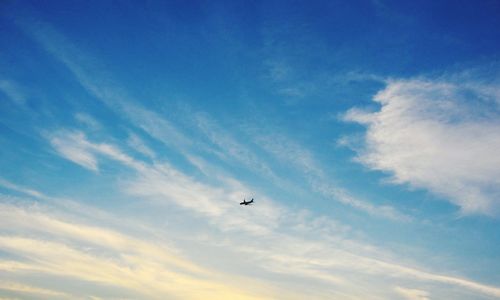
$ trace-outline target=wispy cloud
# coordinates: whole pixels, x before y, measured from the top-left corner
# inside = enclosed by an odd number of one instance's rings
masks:
[[[411,300],[426,300],[430,299],[429,297],[429,293],[425,291],[416,289],[410,289],[401,287],[397,287],[396,286],[395,291],[406,299]]]
[[[117,294],[149,298],[164,298],[166,294],[181,298],[266,298],[293,298],[316,297],[322,299],[330,297],[350,299],[363,298],[383,298],[395,286],[413,286],[423,282],[432,286],[453,286],[452,295],[463,296],[463,290],[472,290],[485,295],[500,297],[500,289],[458,276],[442,274],[429,266],[413,266],[392,252],[349,236],[350,228],[344,224],[319,216],[303,217],[309,213],[293,211],[264,194],[257,194],[259,205],[250,210],[241,209],[234,200],[242,198],[250,189],[247,185],[223,174],[214,174],[209,178],[187,174],[165,161],[141,161],[101,136],[98,140],[84,132],[64,129],[46,135],[48,141],[60,156],[88,169],[97,171],[102,162],[109,160],[133,171],[133,176],[121,180],[119,192],[150,208],[149,213],[158,212],[165,218],[175,216],[189,220],[190,227],[200,224],[201,231],[191,237],[189,233],[183,238],[196,246],[181,248],[186,256],[199,248],[198,254],[183,258],[154,237],[138,236],[124,229],[94,225],[93,214],[84,214],[80,211],[72,212],[69,216],[59,215],[49,209],[39,213],[35,207],[20,207],[6,204],[1,211],[5,214],[4,231],[13,233],[0,236],[0,246],[5,252],[15,253],[22,259],[1,261],[0,267],[11,272],[32,272],[93,282],[99,285],[119,287],[122,292]],[[146,109],[136,104],[115,84],[99,78],[94,71],[100,71],[84,55],[48,26],[43,24],[39,29],[27,29],[33,37],[69,69],[88,92],[129,121],[132,126],[141,129],[152,137],[177,150],[204,168],[214,170],[209,163],[188,152],[196,146],[185,133],[158,113]],[[217,149],[224,159],[235,161],[270,177],[273,171],[254,153],[250,151],[208,117],[198,118],[197,127],[208,140],[204,150]],[[321,170],[307,152],[299,147],[285,153],[284,161],[292,162],[314,180],[321,176]],[[229,270],[227,275],[192,261],[209,261],[209,247],[217,251],[217,259],[226,260]],[[391,210],[354,201],[343,194],[346,203],[364,210],[392,214]],[[247,275],[256,273],[270,282],[278,283],[276,289],[261,280],[252,280]],[[280,152],[280,148],[275,145],[268,145],[267,152]],[[311,287],[318,287],[320,295],[310,295]],[[339,198],[339,189],[332,192]]]
[[[195,113],[192,120],[195,124],[199,133],[207,137],[209,143],[198,143],[185,132],[165,117],[138,104],[128,96],[124,89],[111,80],[111,76],[107,75],[103,68],[98,66],[96,62],[68,41],[48,24],[42,23],[36,29],[24,24],[20,25],[50,53],[67,67],[86,90],[118,114],[125,117],[133,126],[142,130],[150,136],[167,146],[176,150],[188,158],[194,152],[202,151],[208,153],[215,154],[220,158],[229,162],[242,164],[248,169],[265,176],[283,186],[287,184],[274,174],[270,167],[224,130],[205,113]],[[59,147],[59,151],[65,151],[66,155],[73,157],[74,161],[79,161],[81,165],[93,170],[97,170],[97,166],[93,162],[92,153],[86,152],[81,148],[76,149],[67,144],[67,147]],[[129,144],[137,150],[148,155],[152,154],[138,138],[136,134],[129,137]]]
[[[98,143],[89,141],[84,133],[67,130],[59,130],[49,137],[49,141],[61,156],[86,168],[97,170],[99,156],[121,163],[137,172],[138,176],[135,180],[124,185],[124,190],[135,196],[146,197],[153,199],[162,199],[172,201],[181,207],[184,207],[210,217],[217,217],[224,213],[226,218],[216,220],[225,228],[242,228],[246,230],[265,231],[266,226],[241,218],[241,211],[236,210],[231,199],[239,199],[244,197],[246,188],[236,181],[232,180],[225,180],[230,186],[224,189],[211,187],[210,185],[204,184],[184,174],[166,162],[154,162],[150,164],[137,160],[126,154],[119,148],[108,143]],[[255,219],[263,221],[262,216],[267,218],[267,228],[271,225],[270,221],[277,218],[277,212],[281,210],[268,201],[261,199],[261,205],[250,213]],[[91,157],[93,165],[89,165],[86,160],[82,160],[81,157]]]
[[[261,160],[257,155],[239,142],[226,130],[222,128],[212,119],[205,113],[196,113],[195,120],[196,124],[199,129],[209,140],[216,149],[216,153],[220,153],[224,158],[238,162],[239,164],[243,164],[247,168],[276,181],[280,181],[280,180],[266,163]]]
[[[99,122],[93,117],[92,116],[85,113],[79,112],[80,113],[76,113],[75,116],[74,116],[77,121],[91,129],[92,129],[96,130],[101,128],[101,126]]]
[[[28,285],[15,282],[4,281],[0,281],[0,291],[5,291],[17,294],[32,296],[38,297],[36,299],[71,299],[70,295],[62,292]]]
[[[1,91],[10,98],[11,101],[18,105],[24,105],[26,102],[26,96],[18,84],[10,80],[6,80],[0,79],[0,91]]]
[[[127,141],[128,145],[140,153],[141,153],[146,156],[151,158],[155,158],[156,155],[152,149],[146,145],[146,144],[137,134],[131,133],[130,132],[128,140]]]
[[[48,138],[50,143],[61,156],[83,167],[94,171],[98,171],[98,163],[96,155],[104,155],[112,159],[123,163],[136,169],[140,169],[143,168],[142,164],[124,153],[112,145],[104,143],[93,143],[89,141],[84,133],[80,131],[68,130],[60,130],[49,134]]]
[[[57,152],[67,159],[73,161],[73,162],[93,171],[97,171],[98,167],[97,160],[84,134],[80,132],[68,132],[66,133],[61,133],[51,136],[50,141],[51,144]]]
[[[190,145],[191,141],[177,128],[169,121],[162,117],[156,112],[147,109],[137,104],[128,95],[125,90],[113,81],[101,65],[76,47],[49,25],[40,21],[36,27],[31,26],[27,23],[19,22],[20,26],[49,53],[66,66],[86,90],[90,94],[103,103],[118,114],[130,120],[133,125],[143,130],[153,137],[161,141],[166,144],[174,147],[183,148]]]
[[[124,183],[124,191],[143,200],[148,199],[156,201],[160,207],[163,202],[172,203],[181,208],[189,215],[202,216],[212,227],[227,233],[236,235],[246,243],[242,246],[229,240],[222,242],[230,249],[249,254],[251,261],[255,261],[267,271],[275,274],[284,273],[338,285],[340,291],[353,294],[353,286],[347,283],[347,279],[353,280],[360,275],[367,277],[367,282],[377,282],[384,278],[390,282],[392,277],[409,282],[417,280],[438,284],[451,285],[476,291],[487,295],[500,296],[500,289],[458,277],[443,275],[402,264],[393,258],[381,259],[376,257],[386,257],[386,251],[366,243],[345,237],[346,227],[335,223],[329,225],[320,219],[305,219],[300,217],[304,212],[297,213],[279,205],[262,195],[257,206],[252,211],[244,211],[238,208],[233,199],[240,199],[246,189],[244,185],[233,180],[222,181],[215,186],[199,182],[177,170],[168,164],[157,162],[148,165],[125,155],[117,146],[101,143],[92,143],[87,141],[90,149],[114,149],[101,152],[107,157],[134,169],[138,176]],[[323,226],[331,226],[332,230],[320,231],[314,226],[309,226],[317,223]],[[217,237],[209,235],[204,243],[216,243]],[[93,232],[88,237],[102,234]],[[113,240],[108,237],[102,240]],[[276,239],[281,243],[275,244]]]
[[[376,217],[381,217],[397,221],[408,221],[412,218],[404,214],[389,205],[383,206],[379,206],[358,198],[352,195],[346,190],[332,182],[326,175],[319,162],[316,160],[311,152],[294,141],[283,135],[275,134],[254,133],[252,135],[255,142],[263,149],[274,156],[278,160],[283,162],[288,165],[293,166],[303,174],[312,189],[327,197]]]
[[[163,245],[157,241],[147,240],[143,232],[141,239],[126,233],[110,229],[88,225],[92,220],[81,221],[81,215],[75,219],[70,216],[64,217],[51,209],[51,213],[34,206],[2,204],[2,232],[10,231],[12,234],[0,236],[0,247],[4,253],[11,253],[16,255],[1,258],[0,269],[19,278],[31,274],[60,277],[65,276],[66,280],[94,282],[99,285],[107,285],[121,288],[116,297],[135,294],[141,298],[159,299],[169,295],[174,298],[193,299],[218,297],[224,299],[262,299],[266,296],[256,291],[264,284],[256,283],[250,291],[242,287],[243,279],[233,279],[233,282],[241,281],[233,286],[227,285],[231,280],[224,280],[225,275],[198,266],[181,257],[167,245]],[[54,296],[70,294],[76,296],[81,296],[83,291],[68,291],[61,285],[55,290],[42,287],[50,284],[50,279],[40,281],[41,287],[29,287],[19,284],[9,284],[4,287],[24,292],[49,293]],[[103,290],[96,286],[83,295],[98,295]]]
[[[440,78],[435,80],[429,79],[390,80],[385,89],[379,92],[373,99],[382,107],[376,111],[365,111],[355,108],[345,114],[345,120],[360,123],[367,127],[363,147],[358,150],[358,160],[370,168],[391,173],[394,183],[407,183],[414,187],[423,188],[446,198],[451,202],[459,206],[464,213],[473,213],[494,214],[498,213],[499,204],[497,200],[499,195],[500,161],[496,151],[500,146],[500,126],[498,110],[498,89],[490,85],[479,85],[463,80]]]
[[[342,188],[323,182],[313,183],[313,187],[318,191],[334,200],[362,211],[368,214],[373,216],[385,218],[396,221],[411,221],[412,217],[401,212],[389,205],[376,205],[369,202],[365,200],[362,200],[352,195],[346,190]]]

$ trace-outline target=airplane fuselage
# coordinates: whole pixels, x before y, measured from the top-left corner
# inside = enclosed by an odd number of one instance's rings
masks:
[[[240,205],[248,205],[253,203],[253,199],[249,201],[248,202],[244,200],[243,202],[240,202]]]

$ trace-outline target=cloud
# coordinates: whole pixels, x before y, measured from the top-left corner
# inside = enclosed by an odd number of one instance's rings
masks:
[[[221,158],[239,163],[244,165],[249,169],[255,171],[260,174],[273,179],[274,181],[279,182],[280,180],[274,173],[270,167],[264,162],[252,151],[243,145],[226,130],[225,130],[220,126],[206,113],[197,113],[194,118],[197,128],[205,135],[216,150],[214,152],[220,154]]]
[[[192,120],[200,133],[207,137],[209,143],[197,142],[180,128],[163,116],[138,104],[128,96],[125,90],[112,80],[110,75],[105,72],[103,67],[99,66],[95,59],[82,52],[48,24],[41,22],[36,28],[22,22],[20,26],[49,53],[64,64],[86,90],[97,99],[106,105],[116,113],[126,118],[131,124],[147,133],[151,137],[178,151],[188,159],[194,151],[215,154],[220,158],[231,163],[239,163],[251,170],[267,177],[282,186],[288,185],[282,179],[275,175],[269,166],[262,161],[253,152],[248,150],[232,136],[226,132],[206,114],[197,113]],[[68,145],[60,146],[56,144],[56,148],[68,158],[91,170],[97,171],[98,167],[94,162],[93,153],[84,147],[72,147]],[[129,139],[129,145],[138,151],[146,155],[153,154],[136,135],[131,135]]]
[[[386,295],[388,288],[399,282],[423,281],[433,285],[456,286],[459,295],[464,288],[488,295],[500,296],[500,289],[456,276],[443,275],[420,266],[409,266],[388,250],[346,236],[346,227],[319,217],[304,218],[302,212],[297,212],[281,205],[265,195],[258,195],[259,205],[250,210],[242,210],[233,200],[241,198],[250,189],[244,184],[220,174],[212,174],[211,179],[190,176],[164,161],[145,162],[128,155],[119,146],[104,142],[97,142],[82,132],[63,129],[47,136],[49,142],[60,155],[85,168],[97,171],[102,160],[110,159],[135,171],[135,175],[123,179],[120,191],[138,202],[149,204],[148,223],[153,212],[161,214],[163,219],[182,218],[189,225],[183,238],[195,246],[181,248],[186,258],[179,258],[157,237],[167,235],[170,231],[158,227],[159,236],[137,235],[126,229],[98,225],[92,213],[85,214],[81,209],[66,216],[59,215],[50,208],[40,212],[33,208],[4,208],[0,211],[5,213],[0,245],[4,252],[19,254],[20,260],[0,261],[0,267],[11,272],[27,272],[73,278],[102,285],[119,287],[123,293],[134,292],[139,294],[138,298],[164,298],[166,294],[184,298],[251,298],[277,297],[302,299],[317,296],[308,294],[315,286],[322,294],[318,299],[333,298],[357,299]],[[112,83],[101,81],[83,55],[47,26],[40,30],[34,30],[35,39],[59,60],[65,64],[87,91],[153,137],[184,152],[194,145],[188,137],[157,113],[147,110],[128,101],[125,93]],[[222,154],[237,162],[262,162],[252,152],[248,153],[236,139],[205,119],[198,125],[215,148],[225,150]],[[193,262],[209,262],[209,246],[216,249],[215,259],[223,261],[217,267],[230,269],[226,275]],[[298,163],[298,167],[307,168],[309,161],[305,160]],[[246,272],[260,279],[253,280],[241,274]],[[270,288],[265,279],[278,287]],[[132,222],[124,216],[119,217],[127,223]],[[199,232],[190,228],[199,225]]]
[[[26,97],[24,93],[21,89],[18,84],[12,81],[8,80],[1,80],[0,78],[0,91],[1,91],[11,99],[11,101],[12,101],[18,105],[24,105],[26,102]]]
[[[125,295],[151,299],[159,299],[169,295],[173,298],[192,299],[210,299],[215,297],[221,299],[265,299],[266,296],[256,291],[265,285],[256,282],[251,291],[245,289],[242,278],[224,279],[226,275],[200,267],[184,259],[167,245],[151,239],[147,232],[142,232],[140,238],[118,230],[89,224],[92,220],[82,221],[81,216],[74,216],[75,212],[61,212],[43,205],[11,205],[1,204],[2,219],[0,241],[0,248],[3,252],[13,254],[9,256],[0,256],[0,268],[4,274],[9,274],[18,278],[29,278],[30,274],[43,276],[39,287],[29,287],[25,284],[0,284],[0,288],[6,288],[22,292],[63,296],[69,293],[75,296],[92,295],[99,296],[100,290],[99,285],[115,287],[116,297]],[[43,287],[50,284],[50,278],[64,277],[67,282],[91,282],[97,285],[87,291],[68,291],[60,284],[56,289]],[[228,282],[239,283],[232,286]]]
[[[0,281],[0,291],[4,291],[11,292],[18,294],[27,294],[31,296],[35,296],[39,299],[71,299],[70,295],[62,292],[36,287],[14,282]]]
[[[98,167],[97,160],[84,134],[80,132],[59,132],[50,136],[50,143],[59,154],[65,158],[83,167],[93,171],[98,171]]]
[[[271,154],[277,159],[287,164],[291,164],[302,170],[305,173],[317,177],[324,177],[323,171],[315,160],[312,153],[293,140],[292,140],[284,135],[266,133],[268,134],[258,133],[252,133],[253,139],[262,149]]]
[[[402,213],[393,207],[389,205],[375,205],[367,201],[358,199],[358,198],[350,194],[349,192],[342,188],[330,185],[325,182],[318,182],[313,185],[316,190],[329,197],[339,202],[352,207],[373,216],[380,217],[396,221],[402,221],[406,222],[412,220],[412,217]]]
[[[441,78],[433,80],[422,78],[403,80],[390,80],[385,88],[376,94],[373,100],[380,105],[380,109],[373,111],[367,111],[354,108],[348,111],[343,118],[347,121],[356,122],[367,127],[363,146],[358,149],[357,160],[372,169],[390,173],[393,182],[399,184],[405,183],[416,188],[423,188],[447,199],[460,207],[463,213],[495,214],[499,212],[500,180],[500,157],[497,153],[500,146],[500,119],[498,86],[490,84],[481,84],[457,78]]]
[[[429,293],[425,291],[416,289],[411,289],[400,287],[396,287],[395,290],[398,294],[409,300],[429,300]]]
[[[136,171],[136,177],[123,182],[123,191],[142,200],[152,200],[159,204],[157,209],[161,209],[163,203],[170,203],[182,208],[186,218],[193,218],[206,223],[213,229],[225,233],[222,243],[224,249],[247,254],[242,256],[272,274],[288,274],[309,280],[335,285],[339,289],[334,292],[363,296],[355,291],[354,285],[385,285],[395,278],[411,283],[416,280],[439,284],[452,285],[476,291],[488,295],[500,296],[500,289],[458,277],[438,274],[415,267],[406,266],[390,255],[386,249],[380,249],[364,242],[347,238],[346,227],[317,217],[303,218],[303,212],[296,212],[281,206],[263,195],[259,197],[259,205],[250,210],[241,210],[233,199],[240,199],[248,188],[233,179],[219,180],[218,185],[203,183],[183,173],[166,163],[155,162],[151,163],[140,162],[126,155],[116,146],[104,143],[93,143],[85,139],[86,148],[101,153],[101,157],[115,160]],[[100,244],[108,248],[117,247],[117,251],[123,248],[133,248],[140,252],[140,243],[130,244],[118,235],[110,235],[103,230],[96,231],[81,225],[75,226],[45,221],[47,223],[36,225],[48,230],[79,237],[87,240],[96,237]],[[21,247],[43,249],[45,244],[38,244],[40,241],[9,239],[4,240],[0,239],[0,244],[7,248],[14,248],[20,253]],[[203,244],[217,243],[217,233],[209,230],[209,234]],[[37,223],[23,221],[15,225],[7,225],[11,228],[20,228]],[[71,250],[67,259],[74,261]],[[317,230],[318,225],[324,227],[329,230]],[[83,264],[96,264],[97,262],[88,261]],[[49,248],[62,246],[49,244]],[[19,216],[13,220],[23,220]],[[360,276],[366,278],[359,281]],[[9,212],[6,217],[14,213]]]
[[[250,190],[234,180],[226,180],[225,188],[218,188],[199,182],[179,171],[166,162],[154,162],[150,164],[137,160],[126,154],[116,146],[106,143],[91,142],[83,132],[68,130],[58,130],[48,137],[49,141],[59,154],[65,158],[85,168],[98,170],[98,156],[121,163],[137,172],[137,177],[132,181],[124,183],[123,190],[132,195],[141,198],[169,200],[175,203],[179,206],[196,212],[211,218],[225,230],[231,228],[241,228],[255,233],[265,231],[267,227],[271,227],[272,220],[278,218],[279,208],[274,206],[262,196],[260,200],[260,205],[244,218],[241,217],[242,212],[236,209],[230,199],[239,199],[244,197],[244,190]],[[246,221],[250,216],[254,217],[254,222]],[[260,219],[264,224],[254,223]],[[224,214],[226,218],[216,218]],[[262,216],[268,219],[265,222]]]
[[[0,177],[0,186],[4,187],[11,190],[22,193],[23,194],[42,199],[46,199],[46,196],[45,196],[39,192],[33,189],[28,188],[20,186],[17,185],[5,179]]]
[[[372,216],[384,218],[397,221],[408,221],[412,218],[387,205],[381,206],[372,204],[368,201],[360,199],[352,195],[346,190],[334,184],[325,174],[325,172],[311,152],[296,142],[282,135],[276,134],[264,134],[253,133],[252,135],[254,140],[262,149],[271,154],[278,160],[286,164],[294,167],[302,173],[313,190],[314,190],[329,198],[364,212]]]
[[[101,128],[101,126],[99,122],[93,117],[87,114],[83,113],[79,112],[81,113],[76,113],[75,116],[74,116],[77,121],[91,129],[92,129],[96,130]]]
[[[67,39],[48,24],[43,22],[37,22],[37,26],[32,26],[31,24],[20,21],[17,23],[27,34],[37,42],[49,53],[66,67],[71,72],[86,91],[111,109],[116,113],[126,118],[135,126],[143,130],[153,137],[172,147],[185,148],[191,145],[191,142],[180,129],[176,127],[169,121],[161,117],[159,113],[147,109],[135,103],[123,88],[114,82],[97,60],[87,55],[72,44]]]
[[[139,170],[143,168],[142,163],[133,159],[112,145],[104,143],[93,143],[89,141],[84,133],[80,131],[70,130],[66,130],[58,130],[48,135],[49,142],[60,155],[65,158],[83,167],[94,171],[98,171],[97,155],[104,155],[112,159],[123,163],[128,166]]]
[[[128,145],[140,153],[150,158],[154,158],[157,156],[156,155],[153,150],[151,150],[139,136],[133,133],[129,133],[129,137],[127,140]]]

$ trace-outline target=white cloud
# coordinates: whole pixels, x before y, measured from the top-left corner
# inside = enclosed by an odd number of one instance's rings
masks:
[[[400,287],[396,287],[395,290],[398,294],[409,300],[429,300],[429,293],[425,291],[416,289],[411,289]]]
[[[423,188],[446,198],[451,202],[459,206],[464,213],[476,213],[493,214],[498,213],[500,190],[500,157],[497,152],[500,147],[500,120],[498,90],[495,86],[481,85],[463,81],[441,79],[432,81],[425,79],[413,79],[409,80],[389,80],[386,88],[378,93],[373,100],[382,106],[377,111],[365,111],[355,108],[348,111],[344,116],[345,120],[360,123],[367,127],[363,147],[358,150],[358,161],[373,169],[389,172],[394,183],[406,183],[417,188]]]
[[[98,166],[97,155],[103,155],[109,158],[122,163],[137,170],[143,169],[142,163],[133,159],[114,146],[104,143],[93,143],[89,141],[84,133],[80,131],[64,130],[58,130],[48,135],[49,142],[61,156],[83,167],[94,171],[98,171]]]
[[[58,132],[57,134],[53,134],[50,138],[50,142],[57,152],[65,158],[83,167],[94,171],[98,171],[98,164],[95,155],[89,145],[84,134],[80,132]]]

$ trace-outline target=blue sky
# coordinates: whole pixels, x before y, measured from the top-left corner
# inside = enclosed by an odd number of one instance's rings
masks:
[[[251,1],[162,1],[138,2],[82,1],[67,2],[3,1],[0,12],[0,299],[500,299],[500,221],[500,56],[500,3],[493,1],[372,1]],[[255,198],[254,206],[239,207],[242,198]]]

